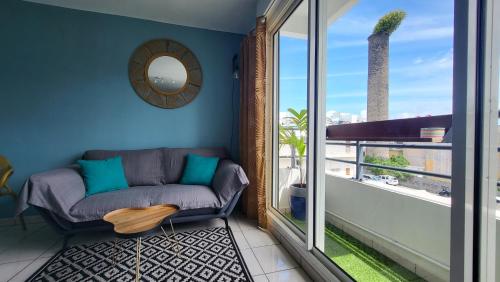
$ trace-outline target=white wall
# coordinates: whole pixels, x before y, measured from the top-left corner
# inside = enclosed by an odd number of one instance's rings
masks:
[[[450,240],[450,205],[429,201],[416,197],[396,192],[327,174],[326,179],[326,220],[342,229],[351,235],[395,260],[410,270],[414,269],[417,274],[424,278],[431,280],[447,280],[449,268]],[[500,244],[496,243],[496,281],[500,282]],[[497,242],[500,242],[500,218],[497,217],[496,223],[497,231]]]
[[[444,204],[437,203],[376,187],[326,174],[326,219],[335,225],[342,224],[345,231],[367,243],[397,261],[410,270],[415,269],[418,274],[425,278],[436,280],[446,280],[448,273],[450,246],[450,207]]]
[[[279,168],[279,190],[278,197],[279,195],[278,204],[278,209],[285,211],[289,211],[290,207],[290,188],[289,188],[291,184],[300,183],[300,174],[298,168]]]

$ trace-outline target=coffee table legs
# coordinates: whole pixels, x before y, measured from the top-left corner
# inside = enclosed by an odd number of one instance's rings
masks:
[[[136,243],[136,277],[135,281],[138,282],[140,281],[140,269],[141,251],[141,244],[142,238],[140,237],[138,237]]]
[[[135,281],[138,282],[140,281],[140,273],[141,253],[141,249],[142,239],[143,238],[139,237],[136,240],[136,277]],[[116,263],[117,245],[120,249],[120,253],[122,251],[122,247],[120,243],[116,237],[114,242],[113,259],[113,267]],[[171,220],[170,219],[170,224],[174,238],[174,239],[176,246],[176,252],[178,258],[180,249],[178,240],[177,240],[173,224]],[[173,243],[170,238],[165,231],[163,227],[163,226],[160,225],[160,227],[168,241],[173,244]]]
[[[172,231],[176,245],[176,252],[178,258],[179,256],[179,244],[177,239],[176,236],[172,221],[170,219],[170,223]],[[160,225],[160,227],[164,234],[167,240],[171,243],[172,243],[169,236],[166,233],[163,227],[163,226]]]
[[[140,271],[141,255],[141,251],[142,239],[143,238],[139,237],[136,240],[136,277],[135,281],[138,282],[140,281]],[[113,267],[115,266],[116,262],[116,256],[118,252],[117,247],[118,246],[120,250],[120,254],[121,254],[123,250],[121,244],[118,240],[118,238],[115,238],[114,242],[113,255]]]

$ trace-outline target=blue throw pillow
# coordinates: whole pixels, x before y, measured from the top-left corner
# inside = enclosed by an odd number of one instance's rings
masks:
[[[219,158],[215,157],[206,157],[193,154],[187,154],[187,162],[180,182],[181,184],[202,185],[210,186],[216,170]]]
[[[120,156],[104,160],[78,160],[77,162],[81,168],[86,188],[86,196],[111,191],[128,188],[128,184],[126,180],[122,163],[122,159]]]

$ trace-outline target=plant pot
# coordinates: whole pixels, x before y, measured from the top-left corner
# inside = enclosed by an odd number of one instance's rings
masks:
[[[292,217],[293,217],[300,220],[305,220],[306,214],[306,195],[307,193],[306,184],[292,184],[290,187],[290,205]]]

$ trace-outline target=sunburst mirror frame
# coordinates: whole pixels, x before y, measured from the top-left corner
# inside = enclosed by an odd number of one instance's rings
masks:
[[[200,91],[202,84],[202,69],[195,55],[186,47],[180,43],[173,40],[165,39],[155,39],[147,42],[138,47],[131,56],[129,63],[129,79],[137,95],[150,104],[162,108],[170,109],[182,107],[193,101]],[[157,58],[163,56],[170,56],[180,61],[186,69],[187,75],[187,80],[183,87],[174,92],[168,93],[161,91],[151,83],[148,77],[148,70],[151,63]]]

